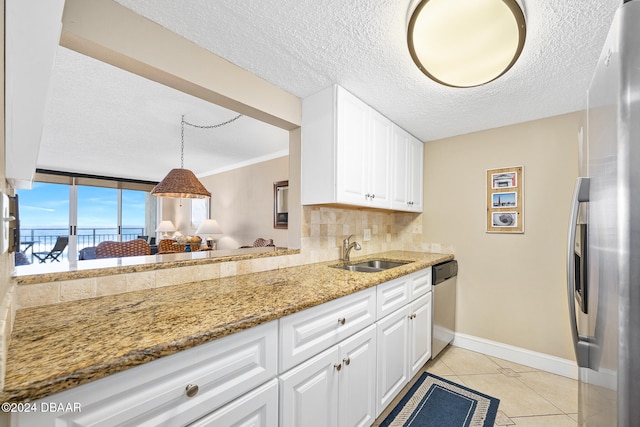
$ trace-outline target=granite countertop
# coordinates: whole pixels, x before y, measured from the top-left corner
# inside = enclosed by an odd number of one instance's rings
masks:
[[[200,251],[127,257],[121,258],[109,258],[71,262],[52,263],[17,266],[14,275],[18,285],[80,279],[118,274],[132,273],[214,263],[244,260],[276,256],[290,255],[300,253],[299,249],[292,249],[272,247],[257,247],[228,250]]]
[[[355,259],[351,262],[377,258],[382,259],[412,261],[403,266],[376,273],[353,272],[327,267],[340,262],[334,261],[146,290],[41,307],[18,309],[7,357],[5,385],[0,398],[1,402],[23,402],[35,400],[225,336],[379,284],[453,258],[453,255],[416,252],[392,251]]]

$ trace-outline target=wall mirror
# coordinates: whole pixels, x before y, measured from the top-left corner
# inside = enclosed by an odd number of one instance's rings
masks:
[[[288,194],[289,188],[288,181],[280,181],[274,183],[274,228],[281,229],[288,229]]]

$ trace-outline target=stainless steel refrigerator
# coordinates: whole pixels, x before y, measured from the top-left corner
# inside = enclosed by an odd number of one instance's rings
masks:
[[[615,16],[589,89],[585,128],[580,148],[581,168],[572,203],[567,262],[569,300],[571,325],[579,371],[579,426],[640,426],[640,30],[640,0],[623,3]]]

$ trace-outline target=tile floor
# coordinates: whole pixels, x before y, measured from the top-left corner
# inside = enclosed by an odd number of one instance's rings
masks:
[[[428,362],[423,369],[431,373],[491,396],[500,399],[495,426],[556,427],[577,427],[578,389],[578,382],[574,380],[457,347],[449,346],[436,359]],[[412,380],[394,401],[375,422],[373,426],[378,426],[413,383]],[[415,380],[420,375],[421,371],[416,375]]]

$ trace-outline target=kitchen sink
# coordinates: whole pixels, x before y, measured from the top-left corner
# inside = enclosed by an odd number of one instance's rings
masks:
[[[380,272],[392,268],[404,265],[410,263],[405,261],[372,260],[367,260],[369,261],[365,261],[353,264],[345,265],[336,265],[331,267],[350,271],[363,272]]]

